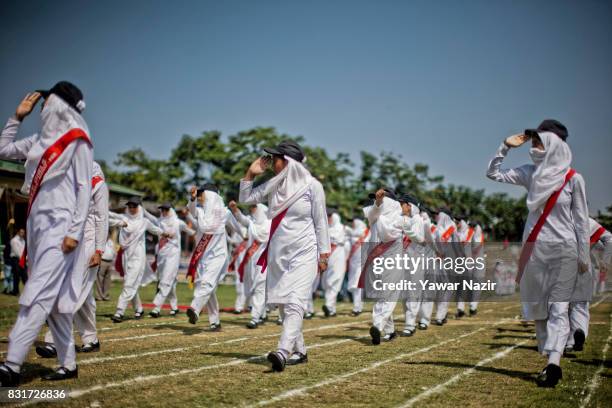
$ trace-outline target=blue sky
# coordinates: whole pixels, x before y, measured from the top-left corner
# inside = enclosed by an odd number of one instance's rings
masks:
[[[408,163],[428,163],[432,174],[443,174],[448,182],[522,195],[521,189],[491,182],[484,176],[487,163],[503,138],[552,116],[568,126],[575,168],[585,176],[591,211],[612,204],[611,174],[612,121],[612,3],[604,1],[335,1],[117,1],[91,2],[5,1],[0,3],[0,49],[4,60],[0,68],[0,115],[10,116],[24,93],[68,78],[83,88],[88,106],[86,115],[95,143],[96,158],[112,161],[118,152],[139,146],[155,157],[165,157],[183,134],[197,135],[213,128],[228,134],[256,126],[274,126],[284,133],[303,135],[309,144],[324,146],[331,152],[347,151],[357,163],[359,150],[400,152]],[[511,152],[507,165],[517,165],[529,160],[526,148]],[[37,118],[28,118],[23,133],[36,130]]]

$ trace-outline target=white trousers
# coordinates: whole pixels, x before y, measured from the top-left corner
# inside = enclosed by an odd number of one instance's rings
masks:
[[[548,306],[548,319],[535,320],[536,335],[538,343],[538,351],[544,355],[549,355],[549,363],[559,364],[560,355],[562,355],[565,348],[570,330],[569,318],[568,314],[569,310],[569,302],[550,302]]]
[[[305,345],[302,331],[303,323],[304,310],[300,305],[292,303],[289,303],[282,305],[283,328],[278,345],[278,350],[287,360],[293,353],[298,352],[305,355],[307,351]]]
[[[420,305],[418,316],[419,322],[429,326],[430,323],[433,310],[434,302],[430,301],[423,301]]]
[[[377,327],[380,331],[386,334],[392,334],[395,330],[393,316],[393,312],[395,308],[397,302],[393,302],[381,301],[380,300],[375,303],[373,307],[372,316],[373,326]]]
[[[317,273],[314,282],[313,280],[312,291],[312,295],[307,305],[307,312],[310,313],[314,313],[314,295],[318,289],[321,279],[321,274]]]
[[[251,307],[252,305],[251,314],[252,320],[258,320],[266,315],[266,280],[258,280],[252,284],[250,299]]]
[[[352,294],[353,302],[353,311],[358,312],[362,312],[363,308],[362,292],[362,288],[355,288],[350,290]]]
[[[574,333],[579,329],[583,331],[585,335],[585,337],[588,336],[588,332],[590,317],[589,306],[589,302],[571,302],[569,306],[569,316],[570,332],[568,336],[567,342],[566,346],[573,346],[575,342],[574,341]]]
[[[247,299],[244,288],[244,282],[240,282],[240,280],[237,273],[236,274],[236,280],[235,284],[236,294],[236,298],[234,308],[238,311],[242,311],[245,307],[246,301]]]
[[[171,309],[175,310],[178,309],[178,300],[176,294],[176,287],[177,283],[176,280],[170,284],[166,282],[159,281],[158,286],[158,291],[153,301],[154,306],[154,311],[159,312],[164,303],[166,299],[170,302]]]
[[[145,270],[147,260],[145,251],[144,248],[137,248],[129,252],[134,253],[133,259],[129,259],[127,251],[123,253],[123,264],[125,272],[123,288],[118,300],[116,311],[116,314],[123,315],[129,303],[131,302],[135,311],[139,313],[143,311],[142,303],[138,293]]]
[[[405,315],[405,329],[413,330],[416,328],[416,324],[417,316],[420,310],[421,302],[419,301],[411,301],[407,300],[403,303]]]

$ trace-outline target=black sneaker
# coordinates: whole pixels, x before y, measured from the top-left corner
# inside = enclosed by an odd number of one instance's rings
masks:
[[[350,315],[354,317],[358,316],[362,313],[361,311],[357,311],[353,310],[354,311],[351,311]]]
[[[465,316],[465,314],[464,310],[458,309],[460,310],[457,310],[456,314],[456,318],[459,319]]]
[[[405,337],[410,337],[414,335],[415,331],[415,329],[404,329],[401,333],[400,331],[400,336]]]
[[[330,317],[332,313],[330,309],[325,305],[323,305],[322,309],[325,316],[326,317]]]
[[[169,315],[173,317],[180,313],[180,309],[174,309],[170,311]]]
[[[221,323],[219,322],[217,323],[215,323],[211,324],[209,329],[213,332],[217,332],[221,331]]]
[[[305,320],[309,320],[313,318],[314,317],[314,313],[308,312],[306,314],[305,312],[304,318]]]
[[[277,352],[270,352],[267,357],[267,359],[272,365],[272,370],[277,372],[281,372],[285,369],[286,361],[283,355]]]
[[[477,309],[470,309],[469,312],[469,316],[475,316],[477,313]]]
[[[20,373],[14,372],[11,368],[4,364],[0,364],[0,387],[15,387],[19,385],[21,381],[21,377]]]
[[[561,367],[553,364],[548,364],[543,370],[536,378],[536,382],[539,387],[554,388],[562,377],[562,372]]]
[[[155,310],[151,310],[153,311],[149,312],[149,316],[152,318],[159,318],[160,316],[160,312]]]
[[[258,326],[258,322],[254,321],[256,320],[252,320],[248,322],[246,326],[249,329],[256,329]]]
[[[140,310],[142,311],[138,311],[134,313],[134,319],[136,320],[140,320],[144,314],[144,310]]]
[[[397,337],[397,333],[395,332],[391,332],[393,333],[387,334],[383,337],[383,339],[385,342],[389,342],[393,340]]]
[[[189,323],[194,324],[196,324],[199,318],[199,317],[193,308],[188,308],[186,314],[187,314]]]
[[[45,343],[44,345],[40,346],[36,346],[36,352],[40,357],[45,358],[53,358],[57,357],[57,352],[55,347],[53,344]]]
[[[111,318],[111,320],[115,323],[119,323],[123,321],[124,316],[116,313]]]
[[[379,329],[375,326],[371,326],[370,330],[369,332],[372,339],[372,344],[375,345],[379,345],[381,341],[381,333]]]
[[[286,361],[286,365],[296,365],[309,362],[308,361],[308,359],[307,354],[303,354],[298,352],[296,352]]]
[[[59,367],[55,372],[42,376],[41,379],[47,381],[56,381],[74,378],[78,378],[78,366],[73,370],[69,370],[64,367]]]
[[[577,329],[574,333],[574,342],[573,351],[583,351],[585,340],[585,336],[586,338],[584,331],[580,329]]]
[[[444,324],[444,320],[438,319],[437,318],[434,322],[435,325],[442,326]]]
[[[240,309],[234,309],[232,313],[238,315],[243,313],[244,312]]]
[[[84,345],[77,349],[77,352],[85,353],[94,352],[98,352],[100,349],[100,345],[99,341],[94,341],[96,342],[91,342]]]
[[[427,330],[428,326],[427,324],[423,323],[419,323],[417,327],[418,327],[419,330]]]

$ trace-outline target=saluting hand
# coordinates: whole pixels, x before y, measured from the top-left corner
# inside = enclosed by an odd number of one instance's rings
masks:
[[[385,193],[384,189],[379,189],[375,194],[376,205],[379,206],[383,203],[383,198],[384,200]]]
[[[78,241],[66,236],[63,241],[62,244],[62,251],[66,254],[70,253],[75,250],[78,245]]]
[[[270,158],[266,156],[267,157],[260,157],[255,160],[250,166],[244,179],[250,180],[264,173],[266,169],[270,163]]]
[[[231,200],[228,205],[229,209],[234,213],[236,213],[238,211],[238,207],[236,202],[233,200]]]
[[[22,121],[25,117],[31,113],[34,107],[38,101],[41,97],[41,94],[37,92],[32,93],[28,93],[18,106],[16,110],[16,114],[15,115],[17,120]]]
[[[192,186],[190,190],[190,193],[192,201],[196,199],[197,195],[197,188],[196,186]]]

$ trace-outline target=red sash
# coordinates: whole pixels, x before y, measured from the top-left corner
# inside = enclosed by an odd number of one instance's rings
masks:
[[[366,228],[364,232],[356,242],[352,245],[347,258],[347,265],[346,270],[350,269],[349,268],[349,264],[350,260],[355,253],[363,243],[369,232],[369,228]]]
[[[120,248],[117,253],[116,255],[115,262],[115,270],[123,277],[125,272],[123,267],[122,258],[124,252],[124,248]]]
[[[238,268],[238,272],[240,280],[240,282],[244,282],[244,276],[245,268],[248,262],[252,257],[254,253],[258,250],[261,244],[258,240],[254,240],[250,247],[248,248],[246,253]]]
[[[468,233],[464,242],[464,244],[469,244],[471,241],[473,237],[474,233],[474,228],[472,227],[470,227],[468,231]]]
[[[235,263],[239,256],[241,252],[245,249],[247,244],[246,240],[243,240],[234,250],[232,253],[232,257],[229,264],[228,269],[229,272],[233,272],[235,268]]]
[[[436,226],[434,225],[432,225],[430,229],[431,233],[434,233],[436,230]]]
[[[380,243],[375,246],[368,255],[363,267],[360,275],[358,287],[360,288],[364,288],[366,271],[368,267],[373,261],[374,259],[379,257],[383,255],[396,241],[390,241],[386,243]]]
[[[27,210],[27,218],[29,218],[31,208],[39,192],[42,183],[47,172],[57,160],[69,145],[72,142],[78,139],[85,140],[91,147],[91,142],[85,131],[79,128],[75,128],[70,130],[62,136],[46,149],[41,158],[38,164],[32,179]],[[27,243],[19,261],[20,267],[25,268],[27,256]]]
[[[605,232],[607,230],[602,226],[601,226],[591,235],[590,240],[590,244],[593,245],[598,241]]]
[[[187,280],[191,283],[195,281],[195,275],[197,268],[197,266],[207,247],[209,243],[213,236],[212,234],[204,234],[201,238],[193,252],[188,268],[187,275],[186,273]]]
[[[272,219],[271,224],[270,232],[268,241],[264,250],[257,261],[257,265],[262,267],[261,273],[264,273],[267,267],[268,259],[267,261],[268,256],[268,252],[269,246],[274,234],[276,231],[282,220],[285,216],[289,208],[287,208]]]
[[[441,239],[443,242],[447,242],[455,231],[455,226],[450,226],[443,234],[441,237]]]
[[[99,182],[103,182],[104,180],[104,178],[100,176],[94,176],[92,179],[92,190]]]
[[[546,203],[543,211],[529,235],[521,251],[519,262],[519,270],[516,278],[516,282],[519,283],[521,279],[526,265],[533,251],[534,245],[541,230],[547,218],[550,214],[556,203],[561,192],[565,186],[574,175],[576,172],[574,169],[570,168],[560,189],[553,193],[549,198]]]
[[[161,237],[158,243],[158,248],[153,261],[150,266],[151,266],[151,269],[155,272],[157,271],[158,263],[157,264],[158,255],[159,251],[168,243],[168,238],[164,237]]]
[[[407,236],[404,236],[402,241],[403,245],[403,249],[405,250],[409,247],[411,243],[411,239],[406,235]]]

